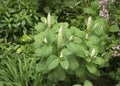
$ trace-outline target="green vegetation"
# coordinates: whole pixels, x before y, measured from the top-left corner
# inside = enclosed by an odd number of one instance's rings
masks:
[[[0,86],[119,86],[120,84],[120,37],[120,24],[119,20],[120,20],[119,14],[120,14],[119,10],[120,6],[119,7],[120,1],[111,2],[113,1],[104,2],[104,0],[44,0],[0,0],[0,60]],[[107,13],[105,16],[104,14],[102,6],[104,6]],[[99,12],[103,12],[103,13],[99,14]]]

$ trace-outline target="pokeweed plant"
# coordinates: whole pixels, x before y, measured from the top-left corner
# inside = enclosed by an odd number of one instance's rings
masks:
[[[38,63],[36,69],[37,73],[43,75],[43,85],[51,86],[51,85],[55,84],[59,86],[59,83],[66,83],[70,85],[72,85],[76,83],[80,84],[89,77],[94,76],[100,76],[100,72],[99,68],[106,66],[111,56],[110,56],[109,52],[106,52],[107,37],[106,30],[108,26],[106,25],[107,21],[101,18],[97,19],[98,20],[93,21],[91,17],[88,18],[87,27],[87,29],[83,30],[83,31],[78,28],[74,27],[75,26],[69,27],[69,23],[65,22],[58,23],[55,17],[48,14],[48,16],[47,18],[43,17],[41,17],[41,22],[35,25],[36,33],[34,36],[34,41],[33,45],[35,49],[35,55],[38,59]]]

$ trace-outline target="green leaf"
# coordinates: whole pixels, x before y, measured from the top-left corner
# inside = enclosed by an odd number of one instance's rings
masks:
[[[67,49],[73,53],[74,53],[81,57],[84,57],[84,53],[86,50],[85,46],[77,44],[70,42],[72,43],[67,44]]]
[[[76,53],[74,52],[78,51],[76,44],[71,42],[72,43],[67,44],[67,49],[73,53]]]
[[[79,37],[73,37],[73,41],[78,44],[82,43],[82,39]]]
[[[64,69],[60,66],[59,66],[52,72],[54,72],[54,76],[55,78],[61,80],[59,81],[63,80],[61,81],[65,80],[66,76],[66,73]]]
[[[83,57],[85,57],[85,53],[86,49],[84,45],[76,45],[76,47],[78,50],[76,53],[77,56],[85,58]]]
[[[62,60],[64,61],[60,61],[60,63],[61,67],[65,69],[66,71],[69,67],[69,63],[68,60]]]
[[[54,60],[59,57],[56,57],[58,56],[52,55],[48,57],[46,63],[47,66],[49,66],[53,61]]]
[[[35,29],[39,32],[40,32],[46,29],[46,25],[40,22],[34,26]]]
[[[75,35],[79,37],[84,38],[85,36],[85,32],[80,30],[80,29],[72,27],[74,28],[71,28],[75,30]]]
[[[83,77],[85,78],[85,75],[87,72],[85,67],[84,64],[80,64],[80,67],[75,70],[75,72],[76,76],[80,78]]]
[[[55,59],[49,64],[48,69],[51,70],[55,69],[59,64],[60,60],[61,59],[57,58]]]
[[[110,30],[108,31],[113,32],[117,32],[119,29],[120,28],[116,25],[112,25],[111,27],[110,25]]]
[[[52,46],[49,46],[45,45],[40,48],[38,47],[35,51],[35,55],[41,57],[47,57],[53,53],[53,51]]]
[[[65,37],[65,38],[69,40],[70,36],[72,35],[70,31],[70,29],[63,29],[63,34]]]
[[[55,16],[51,16],[51,23],[52,25],[56,23],[57,21],[56,17]]]
[[[50,44],[54,42],[55,41],[57,37],[56,34],[52,33],[54,32],[48,29],[47,31],[46,29],[46,37],[49,44],[50,42]]]
[[[83,86],[79,84],[73,84],[75,85],[71,85],[74,86]]]
[[[45,36],[45,32],[42,32],[34,36],[34,40],[35,40],[33,44],[33,45],[35,48],[39,48],[42,44],[44,40]]]
[[[95,10],[89,7],[87,8],[83,8],[84,13],[91,14],[95,14]]]
[[[103,28],[99,28],[98,24],[94,30],[95,34],[99,36],[104,36],[105,34],[105,32]]]
[[[37,72],[41,72],[45,71],[47,67],[46,64],[46,60],[41,60],[36,66],[36,70]]]
[[[93,86],[93,85],[89,80],[85,80],[84,83],[84,85],[82,86]]]
[[[45,17],[41,17],[41,19],[42,23],[46,23],[46,21],[47,21]]]
[[[91,2],[91,7],[96,10],[97,10],[99,6],[99,1],[97,0],[95,0]]]
[[[88,45],[86,46],[93,47],[94,45],[98,45],[100,41],[100,38],[94,35],[90,36],[89,36],[87,41],[84,42]]]
[[[71,53],[68,49],[64,48],[61,52],[62,52],[64,56],[67,56],[71,54]]]
[[[93,61],[95,64],[102,65],[104,64],[104,59],[99,57],[95,58]]]
[[[97,68],[95,64],[91,63],[87,63],[86,66],[89,72],[93,74],[96,74],[97,72]]]
[[[45,55],[46,57],[52,55],[53,51],[53,50],[52,46],[48,46],[48,47],[45,52]]]
[[[79,67],[79,63],[77,59],[73,56],[72,56],[70,57],[69,58],[69,67],[71,70],[75,70]]]

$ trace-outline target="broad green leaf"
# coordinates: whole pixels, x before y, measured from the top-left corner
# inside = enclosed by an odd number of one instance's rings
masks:
[[[103,28],[99,28],[99,26],[97,25],[94,30],[95,34],[99,36],[104,36],[105,34],[105,30]]]
[[[93,62],[96,64],[101,65],[105,64],[104,63],[104,59],[100,57],[96,57],[98,58],[95,58]]]
[[[41,57],[46,57],[50,55],[51,53],[52,55],[52,47],[50,45],[49,47],[46,45],[45,45],[40,48],[38,47],[35,51],[35,55]],[[48,49],[48,50],[47,51],[47,49]],[[47,53],[48,53],[48,54],[47,55]]]
[[[86,66],[89,72],[93,74],[96,74],[97,72],[97,68],[95,64],[91,63],[87,63]]]
[[[104,18],[98,18],[95,20],[95,24],[97,24],[96,28],[99,29],[103,29],[106,30],[103,28],[107,28],[107,24],[108,26],[106,19]]]
[[[95,0],[91,2],[91,7],[96,10],[97,10],[99,6],[99,1],[97,0]]]
[[[57,77],[61,82],[61,80],[65,80],[66,74],[65,70],[61,67],[59,66],[54,70],[54,74],[56,78]]]
[[[70,36],[72,35],[70,31],[70,29],[63,29],[63,36],[65,36],[65,38],[69,40]]]
[[[85,57],[85,53],[86,49],[84,45],[76,45],[76,47],[78,50],[76,53],[77,56],[85,58],[83,57]]]
[[[56,57],[58,56],[52,55],[48,57],[47,60],[46,65],[49,66],[53,61],[54,60],[59,57]]]
[[[75,30],[75,36],[77,36],[83,38],[85,37],[85,32],[80,30],[81,29],[76,28],[72,28]]]
[[[119,29],[120,28],[116,25],[112,25],[111,27],[110,25],[110,30],[108,31],[113,32],[117,32]]]
[[[71,43],[67,44],[67,49],[73,53],[74,53],[81,57],[84,57],[84,53],[86,50],[85,46],[76,44],[74,43]]]
[[[80,64],[80,67],[75,70],[75,72],[76,76],[82,78],[80,77],[84,77],[87,72],[86,73],[86,69],[84,65],[85,64]]]
[[[51,23],[52,25],[56,23],[57,21],[56,17],[55,16],[51,16]]]
[[[71,42],[72,43],[67,44],[67,49],[73,53],[77,52],[78,50],[76,44]]]
[[[77,59],[75,58],[77,57],[72,56],[70,57],[69,58],[69,67],[71,70],[75,70],[79,67],[79,63]]]
[[[73,37],[73,41],[78,44],[82,43],[82,39],[79,37]]]
[[[35,48],[39,48],[42,44],[44,40],[45,36],[45,32],[42,32],[34,36],[34,40],[35,40],[33,44],[33,45]]]
[[[47,21],[45,17],[41,17],[42,24],[43,22],[45,24]]]
[[[52,30],[54,33],[57,33],[61,26],[60,26],[58,22],[57,24],[53,25]]]
[[[93,85],[89,80],[85,80],[84,83],[84,85],[82,86],[93,86]]]
[[[69,63],[68,60],[62,60],[64,61],[60,61],[60,63],[61,67],[65,69],[66,71],[69,67]]]
[[[65,23],[61,22],[62,23],[59,23],[60,28],[62,25],[63,29],[65,28],[68,28],[69,25],[68,22],[63,22]]]
[[[51,70],[55,69],[59,64],[60,60],[61,59],[57,58],[55,59],[49,64],[48,69]]]
[[[100,38],[94,35],[90,36],[89,36],[87,41],[84,42],[86,43],[88,47],[93,47],[94,45],[98,45],[100,41]]]
[[[89,7],[87,8],[83,8],[84,13],[91,14],[95,14],[95,10]]]
[[[46,25],[40,22],[34,26],[35,29],[39,32],[40,32],[46,29]]]
[[[39,72],[43,72],[45,68],[46,64],[46,60],[41,60],[36,66],[36,71]]]
[[[53,50],[52,46],[48,46],[45,52],[45,56],[47,57],[51,55],[52,55],[53,51]]]
[[[67,56],[71,54],[71,53],[68,49],[64,48],[61,52],[63,53],[63,55]]]
[[[49,44],[50,42],[50,44],[54,42],[55,41],[57,37],[53,32],[54,31],[52,31],[48,29],[46,32],[46,37]]]
[[[75,85],[71,85],[74,86],[83,86],[79,84],[73,84]]]
[[[100,40],[97,36],[91,35],[93,36],[91,36],[87,39],[92,42],[94,44],[98,44]]]

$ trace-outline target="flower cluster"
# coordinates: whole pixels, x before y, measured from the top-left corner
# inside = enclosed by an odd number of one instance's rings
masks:
[[[99,11],[100,15],[101,16],[102,16],[108,19],[109,19],[109,14],[107,8],[107,6],[108,0],[101,0],[99,3],[100,8],[101,7],[100,13]]]
[[[99,5],[101,9],[99,13],[101,17],[102,16],[105,17],[107,19],[109,19],[109,11],[107,9],[107,3],[110,1],[106,0],[101,0],[99,3]],[[116,1],[117,0],[110,0],[111,3],[112,1],[112,3]]]
[[[116,1],[117,0],[111,0],[112,3]]]
[[[116,57],[120,57],[120,45],[115,45],[117,46],[112,47],[112,55]]]

